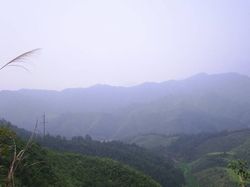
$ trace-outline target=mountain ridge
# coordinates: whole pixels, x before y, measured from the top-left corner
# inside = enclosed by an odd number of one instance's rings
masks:
[[[61,91],[39,90],[0,91],[0,116],[9,120],[17,126],[32,129],[34,125],[34,121],[38,118],[38,120],[45,111],[49,122],[48,132],[54,134],[60,134],[66,136],[70,136],[90,134],[92,136],[99,139],[118,139],[133,135],[136,133],[146,133],[153,130],[154,133],[163,132],[167,134],[178,133],[184,133],[210,131],[218,131],[226,129],[235,129],[246,128],[250,122],[250,77],[236,73],[214,74],[211,75],[203,73],[181,80],[172,80],[159,83],[146,83],[130,87],[118,87],[103,85],[99,85],[88,88],[72,88]]]

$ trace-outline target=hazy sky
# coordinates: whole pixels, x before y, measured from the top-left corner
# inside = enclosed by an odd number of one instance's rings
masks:
[[[43,89],[61,89],[69,87],[86,87],[98,83],[127,86],[150,81],[164,81],[170,79],[180,79],[201,72],[216,73],[232,71],[250,75],[250,0],[98,0],[0,0],[0,48],[1,52],[0,61],[1,65],[23,52],[36,48],[42,48],[41,52],[28,60],[25,66],[32,72],[30,73],[18,68],[10,67],[0,72],[0,89],[38,88]]]

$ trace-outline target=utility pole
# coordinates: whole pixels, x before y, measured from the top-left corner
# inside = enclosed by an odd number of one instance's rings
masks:
[[[46,120],[46,118],[45,111],[42,117],[44,119],[42,120],[43,128],[43,136],[45,139],[46,131],[46,123],[48,123]]]

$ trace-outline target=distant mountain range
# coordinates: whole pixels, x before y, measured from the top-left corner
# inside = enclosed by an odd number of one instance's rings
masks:
[[[138,134],[153,133],[169,134],[184,133],[215,132],[227,129],[231,130],[244,128],[248,128],[250,121],[250,77],[235,73],[217,74],[210,75],[204,73],[182,80],[173,80],[160,83],[145,83],[137,86],[129,87],[117,87],[105,85],[98,85],[88,88],[74,88],[61,91],[37,90],[0,91],[0,118],[4,118],[10,121],[16,125],[28,129],[33,129],[36,118],[41,121],[41,116],[45,111],[48,122],[46,131],[51,134],[58,134],[69,137],[88,134],[97,139],[119,139]],[[39,124],[40,132],[43,125]]]

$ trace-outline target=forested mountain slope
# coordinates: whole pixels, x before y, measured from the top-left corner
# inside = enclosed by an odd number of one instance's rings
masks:
[[[245,160],[250,163],[250,129],[242,129],[244,130],[230,131],[225,131],[217,133],[202,133],[194,135],[175,135],[169,136],[157,134],[149,134],[132,137],[126,140],[127,142],[136,144],[158,153],[169,155],[180,163],[180,165],[186,173],[186,181],[190,180],[192,176],[196,178],[197,183],[191,183],[193,187],[199,186],[206,187],[237,187],[239,182],[238,177],[227,167],[229,162],[232,160],[241,159]]]
[[[149,177],[138,171],[111,159],[86,156],[69,153],[60,153],[50,150],[45,149],[34,143],[25,152],[22,160],[19,164],[15,164],[14,167],[17,166],[17,169],[14,174],[14,182],[15,186],[21,186],[34,187],[32,186],[47,187],[51,186],[58,187],[71,187],[80,186],[87,187],[91,186],[102,187],[124,187],[131,186],[160,187],[161,185]],[[0,186],[4,186],[8,180],[7,179],[8,171],[10,170],[16,145],[18,154],[26,145],[26,142],[15,136],[14,132],[4,127],[0,127],[0,143],[1,149],[0,160],[1,158],[0,166],[1,170],[0,177]]]
[[[32,129],[37,118],[40,119],[45,111],[48,122],[47,131],[51,134],[58,134],[69,137],[88,134],[95,138],[102,139],[119,139],[137,134],[154,133],[174,134],[179,133],[215,132],[227,129],[236,129],[247,128],[250,123],[250,77],[233,73],[217,74],[213,75],[201,74],[183,80],[175,81],[168,81],[160,83],[147,83],[132,87],[115,87],[104,85],[99,85],[88,88],[67,89],[62,91],[30,90],[8,91],[0,91],[0,116],[9,120],[20,127],[28,129]],[[41,125],[39,130],[43,131]]]
[[[92,140],[90,136],[82,137],[74,137],[69,140],[59,136],[55,137],[47,135],[45,138],[38,136],[34,140],[44,147],[48,148],[55,151],[59,151],[63,156],[63,153],[72,153],[79,154],[87,156],[92,156],[100,158],[107,158],[118,161],[123,164],[127,165],[149,176],[159,183],[163,186],[168,187],[181,187],[185,182],[185,180],[181,170],[175,167],[173,162],[168,157],[159,155],[140,147],[135,145],[131,145],[116,141],[107,142],[103,142]],[[26,140],[30,137],[31,133],[23,129],[18,128],[12,125],[8,122],[4,120],[0,121],[0,125],[7,127],[11,129],[16,132],[18,136]]]

